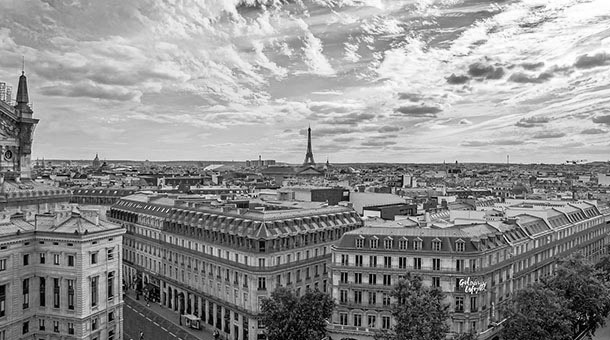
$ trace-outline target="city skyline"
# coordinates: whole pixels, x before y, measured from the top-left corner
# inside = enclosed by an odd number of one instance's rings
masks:
[[[313,153],[320,163],[328,157],[331,163],[390,161],[400,163],[455,161],[505,163],[507,153],[515,163],[563,163],[569,159],[607,160],[610,88],[607,75],[610,64],[610,39],[603,17],[610,13],[610,4],[604,1],[542,0],[489,2],[461,0],[425,1],[318,1],[266,6],[246,6],[256,1],[215,1],[174,4],[111,1],[102,3],[13,1],[0,4],[0,33],[0,79],[15,88],[24,55],[31,96],[39,123],[33,148],[33,158],[90,159],[98,152],[110,159],[163,160],[209,159],[242,160],[263,157],[299,164],[306,151],[307,125],[311,123]]]

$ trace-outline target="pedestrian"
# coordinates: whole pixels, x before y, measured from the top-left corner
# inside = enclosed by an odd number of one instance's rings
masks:
[[[143,331],[140,331],[139,338],[139,340],[144,340],[144,335]]]

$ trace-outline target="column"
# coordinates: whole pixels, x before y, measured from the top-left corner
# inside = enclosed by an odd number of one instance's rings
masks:
[[[198,317],[199,313],[199,297],[195,294],[193,294],[193,301],[192,314],[196,314]]]
[[[191,308],[193,308],[192,304],[193,304],[192,298],[193,300],[193,296],[191,293],[187,292],[186,301],[187,306],[186,309],[186,314],[192,314],[193,309]]]
[[[212,315],[213,325],[214,327],[218,328],[217,321],[217,309],[220,307],[216,304],[214,303],[212,304],[213,310],[213,317]]]
[[[226,327],[226,320],[225,315],[226,311],[226,307],[220,307],[221,309],[221,328],[222,332],[224,332]]]
[[[243,321],[244,315],[241,313],[239,313],[238,322],[238,330],[237,339],[241,340],[243,337],[244,330],[243,329]]]
[[[202,320],[203,320],[207,323],[209,316],[209,307],[207,299],[204,299],[202,296],[201,304],[202,312],[200,316],[201,316]]]
[[[159,300],[160,298],[160,304],[163,306],[165,306],[166,302],[165,293],[166,293],[162,288],[160,291],[160,295]]]
[[[179,299],[178,292],[175,288],[173,292],[174,294],[174,311],[179,311]]]
[[[168,296],[168,300],[167,307],[171,309],[173,304],[173,290],[170,285],[168,285],[167,290]]]

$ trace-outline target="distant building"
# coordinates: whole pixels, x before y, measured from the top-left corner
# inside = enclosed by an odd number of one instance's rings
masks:
[[[124,188],[79,188],[72,190],[72,195],[70,201],[72,203],[76,203],[82,205],[104,205],[109,206],[117,202],[122,197],[134,194],[138,190],[131,188],[128,189]]]
[[[308,130],[307,149],[304,161],[302,166],[279,166],[271,165],[261,170],[261,174],[264,176],[273,178],[276,185],[280,185],[285,180],[291,178],[303,178],[324,177],[329,164],[324,165],[321,167],[317,167],[313,157],[311,138],[311,129],[309,126]]]
[[[479,197],[486,197],[494,195],[491,189],[483,189],[479,188],[477,189],[446,189],[445,192],[446,195],[451,195],[459,197],[457,198],[462,198],[464,199],[472,197],[478,198]]]
[[[354,208],[359,214],[363,215],[363,209],[366,207],[397,204],[405,204],[407,199],[393,194],[387,193],[361,192],[351,192],[349,199],[352,204]]]
[[[189,191],[194,194],[213,195],[218,195],[222,197],[232,197],[236,195],[245,195],[250,191],[246,188],[234,187],[223,187],[205,186],[200,187],[191,187]]]
[[[325,187],[284,187],[280,188],[278,193],[280,200],[292,200],[310,202],[325,202],[331,205],[336,205],[340,202],[345,201],[349,201],[349,197],[350,193],[348,189],[337,187],[339,188]]]
[[[4,82],[0,82],[0,101],[2,101],[10,105],[12,105],[12,86],[9,85]]]
[[[204,177],[200,176],[176,176],[174,177],[165,177],[159,178],[157,182],[159,186],[172,186],[170,187],[186,186],[191,187],[189,186],[204,185]]]
[[[380,218],[386,220],[394,220],[396,216],[412,216],[417,215],[417,205],[415,204],[399,203],[401,204],[393,204],[372,206],[368,206],[363,208],[363,217],[375,217]]]
[[[287,166],[272,166],[262,169],[261,174],[266,177],[271,177],[277,185],[281,185],[284,180],[292,178],[304,178],[323,177],[325,174],[324,170],[319,169],[312,166],[299,167]]]
[[[404,188],[409,188],[417,186],[412,184],[415,179],[412,175],[408,174],[404,174],[406,175],[402,175],[402,183],[401,187]]]
[[[264,167],[276,165],[276,160],[263,160],[260,154],[258,160],[246,160],[246,167]]]
[[[23,73],[19,80],[16,105],[12,107],[0,101],[0,116],[3,122],[0,128],[0,156],[2,160],[0,174],[0,339],[122,339],[123,323],[122,275],[120,267],[124,229],[101,218],[98,210],[77,209],[69,205],[70,194],[67,190],[31,181],[31,146],[34,128],[39,120],[32,118],[33,113],[28,103],[27,80]]]
[[[295,177],[296,173],[295,168],[291,166],[272,166],[261,170],[261,174],[265,177],[269,177],[272,178],[274,183],[279,186],[283,181],[285,179]]]
[[[97,170],[101,168],[102,167],[102,163],[99,158],[98,154],[96,153],[95,157],[92,162],[92,168],[95,170]]]
[[[597,175],[597,179],[598,185],[603,186],[610,186],[610,176],[606,174],[601,174],[601,173]]]

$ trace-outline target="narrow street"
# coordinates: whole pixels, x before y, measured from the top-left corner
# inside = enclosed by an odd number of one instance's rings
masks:
[[[199,340],[204,339],[202,333],[202,337],[196,337],[183,330],[182,327],[169,321],[162,317],[146,309],[139,305],[132,305],[126,304],[124,310],[124,340],[139,340],[139,332],[144,331],[144,340]]]
[[[609,340],[610,338],[610,318],[609,318],[607,319],[606,320],[606,325],[602,328],[597,330],[596,334],[591,338],[594,340]]]
[[[124,313],[124,340],[139,340],[139,332],[144,331],[144,340],[213,340],[212,336],[208,330],[200,330],[188,329],[178,324],[178,315],[156,304],[152,304],[148,307],[144,304],[143,300],[136,300],[130,297],[125,298]]]

